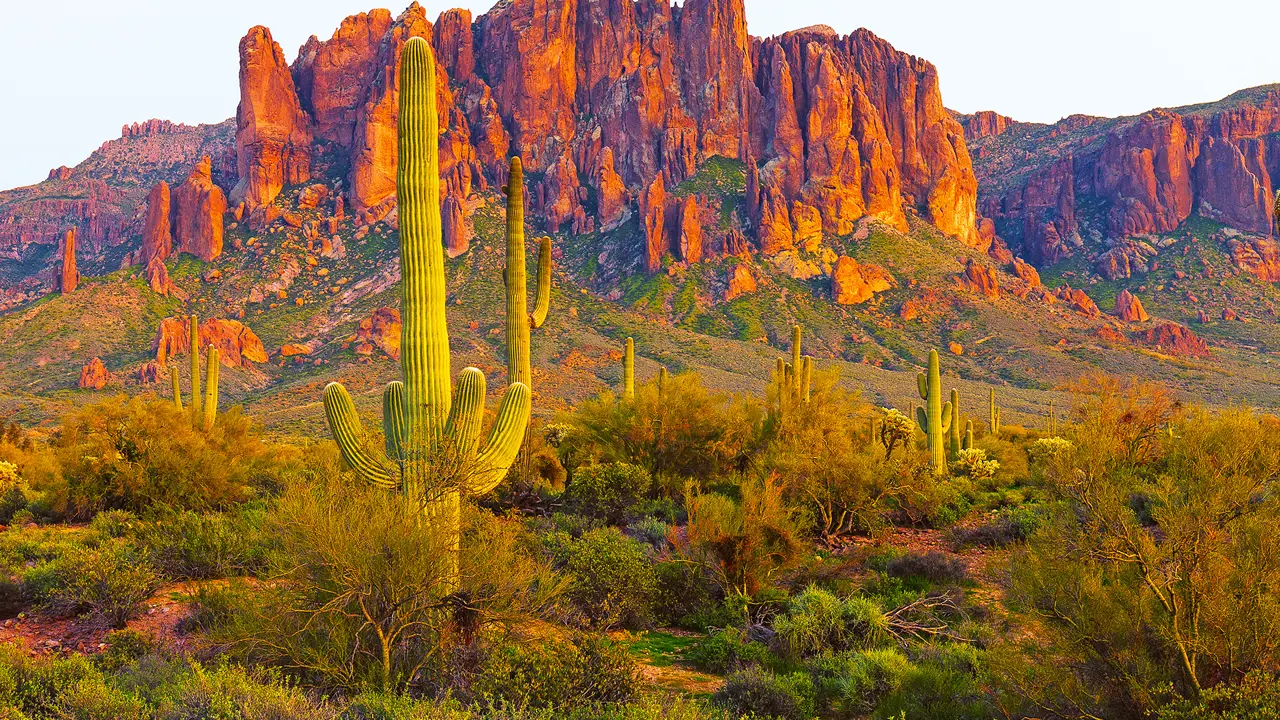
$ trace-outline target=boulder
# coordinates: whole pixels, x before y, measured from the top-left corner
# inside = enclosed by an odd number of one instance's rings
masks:
[[[220,256],[223,249],[223,217],[227,209],[226,199],[221,189],[213,183],[211,172],[211,158],[206,155],[199,160],[186,180],[172,195],[172,214],[171,223],[174,241],[179,251],[191,254],[207,262]]]
[[[357,353],[366,355],[371,354],[373,347],[379,348],[395,361],[400,359],[401,318],[398,309],[382,307],[375,310],[369,317],[362,320],[357,329]],[[363,353],[361,347],[368,348]]]
[[[1183,357],[1204,358],[1210,357],[1210,353],[1207,345],[1204,340],[1195,335],[1188,327],[1173,323],[1162,323],[1144,332],[1142,336],[1146,344],[1169,354]]]
[[[757,287],[757,282],[749,267],[741,262],[734,266],[729,278],[728,285],[725,295],[726,302],[756,291]]]
[[[871,299],[876,292],[882,292],[890,289],[895,285],[892,276],[884,268],[870,264],[860,264],[853,258],[846,256],[840,256],[835,263],[832,274],[832,294],[836,304],[847,305],[854,305],[863,303]]]
[[[1128,289],[1124,289],[1117,295],[1113,315],[1127,322],[1145,322],[1150,319],[1141,302],[1136,296],[1130,293]]]
[[[99,357],[94,357],[90,362],[83,366],[78,379],[78,388],[83,389],[101,390],[115,378],[110,374]]]
[[[211,344],[219,348],[221,364],[230,367],[249,368],[254,363],[265,363],[269,359],[261,341],[249,327],[236,320],[210,318],[201,322],[199,328],[199,347],[204,348]],[[190,346],[189,324],[186,318],[168,317],[162,320],[152,344],[156,362],[164,366],[169,358],[186,354]]]

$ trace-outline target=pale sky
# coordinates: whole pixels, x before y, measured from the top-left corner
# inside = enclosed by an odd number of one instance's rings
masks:
[[[851,0],[746,0],[749,32],[766,36],[821,22],[844,34],[864,26],[902,50],[928,59],[939,68],[944,102],[960,112],[993,109],[1021,120],[1051,122],[1073,113],[1117,115],[1218,99],[1239,89],[1280,80],[1280,0],[1080,0],[1050,3],[1043,0],[913,0],[906,2]],[[77,164],[105,140],[117,137],[122,124],[158,117],[184,123],[216,122],[233,116],[238,99],[238,41],[253,24],[267,25],[291,61],[310,34],[327,40],[344,16],[369,9],[357,0],[132,0],[0,0],[0,189],[41,181],[52,166]],[[440,2],[422,2],[433,19],[442,9],[463,5],[478,14],[495,4],[492,0]]]

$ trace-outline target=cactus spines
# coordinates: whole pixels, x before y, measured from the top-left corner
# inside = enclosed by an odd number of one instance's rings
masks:
[[[928,373],[920,372],[917,377],[919,394],[925,402],[924,406],[916,408],[916,422],[927,437],[935,474],[940,475],[945,474],[947,468],[945,438],[952,421],[952,410],[951,403],[942,403],[939,355],[935,349],[930,351]]]
[[[441,237],[435,63],[430,44],[418,36],[406,41],[401,54],[397,191],[400,225],[402,327],[401,344],[403,382],[391,383],[383,394],[388,453],[385,459],[367,446],[365,434],[351,397],[340,383],[332,383],[323,391],[327,422],[346,462],[368,483],[395,489],[420,504],[425,520],[443,534],[450,549],[448,576],[456,588],[460,494],[477,495],[489,492],[501,481],[519,452],[530,417],[530,388],[522,382],[510,383],[485,443],[478,442],[484,415],[485,379],[477,368],[466,368],[458,381],[456,402],[451,388],[449,343],[445,313],[446,292]]]
[[[993,387],[989,391],[988,413],[989,429],[991,436],[998,437],[1000,433],[1001,423],[1000,417],[1001,413],[1001,409],[996,403],[995,392]]]
[[[949,444],[948,442],[950,460],[956,460],[962,447],[962,439],[960,423],[960,402],[958,390],[952,388],[950,396],[950,403]]]
[[[176,365],[169,368],[169,375],[171,380],[172,392],[172,399],[177,410],[181,412],[183,408],[180,381]]]
[[[507,306],[507,337],[508,381],[514,383],[519,382],[531,387],[530,328],[540,328],[545,321],[549,309],[551,269],[551,240],[547,236],[539,240],[537,285],[535,289],[535,311],[528,314],[526,297],[527,283],[522,163],[518,156],[510,159],[509,181],[504,188],[507,197],[506,266],[504,272]]]
[[[189,317],[189,349],[191,368],[191,400],[190,400],[193,422],[199,422],[201,417],[201,392],[200,369],[199,323],[197,315],[193,314]]]
[[[629,336],[626,340],[623,358],[623,397],[627,400],[633,400],[635,395],[634,380],[634,339]]]
[[[974,428],[972,419],[966,422],[966,429],[964,437],[962,441],[962,449],[969,450],[974,448]]]
[[[203,429],[207,432],[211,430],[215,424],[218,404],[220,354],[217,347],[211,345],[207,347],[205,392],[203,412]]]

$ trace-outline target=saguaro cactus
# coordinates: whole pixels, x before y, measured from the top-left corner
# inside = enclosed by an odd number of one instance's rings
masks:
[[[201,410],[200,363],[199,324],[198,315],[192,314],[189,318],[189,350],[191,369],[191,408],[193,424],[198,427],[202,417]]]
[[[368,483],[396,490],[421,505],[426,522],[447,536],[450,585],[457,586],[460,496],[486,494],[502,481],[520,449],[530,415],[530,389],[522,381],[509,384],[486,442],[478,443],[484,416],[485,378],[474,366],[464,370],[458,383],[456,400],[451,394],[450,354],[445,314],[446,298],[440,213],[435,60],[429,43],[417,36],[406,42],[401,53],[397,190],[400,226],[402,323],[401,344],[403,382],[391,382],[383,393],[386,458],[371,452],[352,399],[341,383],[331,383],[323,392],[328,424],[346,462]]]
[[[994,388],[990,388],[989,393],[988,411],[989,417],[989,431],[992,436],[998,437],[1000,433],[1001,423],[1001,409],[996,403]]]
[[[966,423],[966,429],[964,437],[962,441],[962,449],[967,450],[973,449],[975,446],[974,431],[973,421],[969,419]]]
[[[506,286],[508,382],[513,383],[519,382],[531,387],[530,329],[540,328],[546,319],[549,308],[551,277],[551,239],[545,236],[539,240],[538,272],[535,290],[535,308],[533,314],[527,313],[526,292],[526,260],[522,166],[519,157],[512,157],[510,163],[509,182],[503,189],[507,196],[507,252],[504,278]]]
[[[928,373],[918,373],[918,392],[925,402],[924,406],[916,408],[916,420],[918,425],[927,436],[935,474],[940,475],[947,473],[945,437],[950,428],[952,420],[952,410],[951,403],[942,403],[939,355],[936,350],[931,350],[929,358]]]
[[[207,432],[211,430],[215,424],[218,404],[220,354],[217,347],[211,345],[207,347],[205,393],[203,411],[203,429]]]
[[[635,395],[634,370],[634,339],[629,336],[626,340],[623,358],[623,397],[627,400],[633,400]]]
[[[183,409],[180,381],[176,366],[169,367],[169,375],[171,380],[172,392],[172,398],[177,410],[181,412]]]
[[[949,435],[948,450],[949,448],[949,459],[953,461],[958,459],[959,453],[962,448],[962,439],[960,423],[960,400],[958,390],[952,388],[950,396],[950,412]]]

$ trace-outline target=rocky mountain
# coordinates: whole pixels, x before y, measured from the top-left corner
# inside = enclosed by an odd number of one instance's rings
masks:
[[[196,128],[155,120],[129,126],[75,168],[56,168],[43,183],[0,193],[0,410],[46,419],[82,394],[124,386],[158,387],[171,354],[185,352],[183,314],[201,315],[201,336],[222,346],[227,394],[276,426],[314,423],[319,386],[340,374],[364,404],[393,372],[398,340],[395,188],[398,56],[408,37],[427,37],[440,60],[442,221],[448,256],[454,359],[493,372],[501,365],[502,188],[512,154],[524,161],[527,219],[533,230],[554,236],[556,310],[534,349],[535,406],[545,413],[612,383],[618,338],[636,336],[641,370],[698,368],[717,388],[757,390],[795,321],[810,327],[813,353],[882,401],[905,405],[914,386],[909,374],[932,347],[946,348],[958,382],[1005,383],[1011,417],[1034,415],[1059,384],[1100,369],[1157,378],[1213,401],[1272,396],[1264,354],[1279,349],[1280,259],[1263,212],[1277,174],[1276,88],[1249,91],[1212,105],[1118,119],[1070,118],[1052,126],[1024,124],[990,111],[959,117],[945,109],[936,69],[861,29],[845,37],[820,25],[765,39],[749,35],[741,0],[504,0],[481,16],[453,9],[430,21],[416,2],[398,15],[379,9],[347,17],[329,39],[309,38],[291,64],[266,27],[252,27],[240,42],[240,101],[233,120]]]

